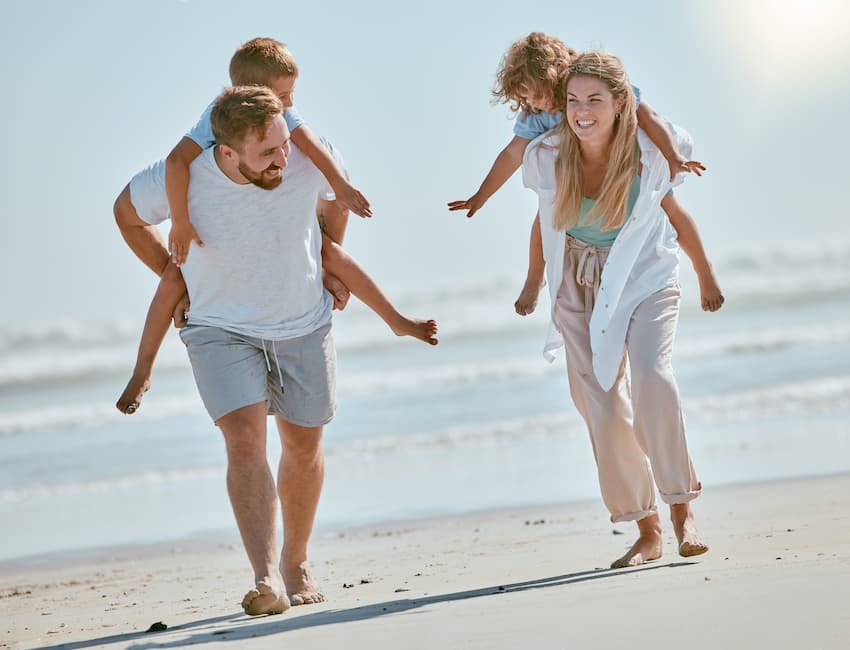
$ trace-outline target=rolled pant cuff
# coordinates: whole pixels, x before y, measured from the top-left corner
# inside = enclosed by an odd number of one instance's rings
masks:
[[[616,523],[632,521],[636,521],[657,513],[657,506],[653,506],[648,509],[624,514],[618,515],[611,515],[610,519],[612,523]]]
[[[682,504],[690,502],[700,496],[701,492],[701,486],[700,489],[688,492],[676,494],[660,494],[662,500],[669,505]]]

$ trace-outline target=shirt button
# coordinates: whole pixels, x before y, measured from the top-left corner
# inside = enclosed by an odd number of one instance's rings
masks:
[[[606,330],[604,329],[600,331],[602,332],[600,333],[605,334]]]

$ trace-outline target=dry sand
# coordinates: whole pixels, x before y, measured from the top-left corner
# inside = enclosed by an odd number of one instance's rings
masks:
[[[206,540],[108,552],[69,559],[0,565],[0,648],[167,648],[227,642],[236,648],[502,649],[593,649],[620,648],[845,650],[850,647],[850,475],[710,489],[694,504],[701,530],[712,550],[706,555],[686,560],[677,556],[670,526],[666,526],[665,557],[636,569],[605,569],[632,543],[634,525],[611,526],[599,502],[534,507],[361,528],[313,542],[314,569],[329,600],[325,604],[296,607],[282,615],[249,619],[238,606],[251,574],[238,542]],[[144,633],[157,620],[169,626],[164,632]]]

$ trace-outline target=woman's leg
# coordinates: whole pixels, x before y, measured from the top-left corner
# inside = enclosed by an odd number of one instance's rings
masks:
[[[571,239],[566,252],[563,280],[556,300],[555,321],[565,343],[570,392],[577,409],[587,424],[596,462],[603,501],[610,512],[612,521],[640,521],[641,537],[625,558],[626,564],[638,564],[661,556],[661,533],[657,518],[653,478],[646,456],[635,436],[632,424],[633,417],[629,381],[625,371],[625,358],[613,387],[608,392],[602,389],[593,373],[588,320],[595,300],[596,286],[580,286],[576,280],[578,264],[595,264],[600,272],[607,252],[600,248],[588,255],[584,253],[585,246]],[[622,557],[614,565],[621,563]]]
[[[689,503],[700,494],[701,487],[688,451],[679,392],[672,366],[673,342],[678,318],[680,294],[678,287],[669,287],[645,299],[634,312],[627,337],[628,354],[631,372],[635,433],[650,459],[656,484],[663,500],[671,506],[671,516],[679,544],[679,553],[685,555],[695,555],[709,550],[699,537]]]

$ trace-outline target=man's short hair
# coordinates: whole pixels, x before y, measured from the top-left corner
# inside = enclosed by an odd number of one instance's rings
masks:
[[[231,58],[229,70],[231,82],[234,86],[254,85],[268,85],[272,81],[280,77],[293,77],[298,75],[298,69],[294,58],[284,43],[270,38],[255,38],[240,46]]]
[[[266,86],[237,86],[226,89],[216,100],[210,115],[212,130],[216,141],[240,152],[249,134],[254,133],[260,139],[264,137],[273,122],[283,111],[282,101]]]

